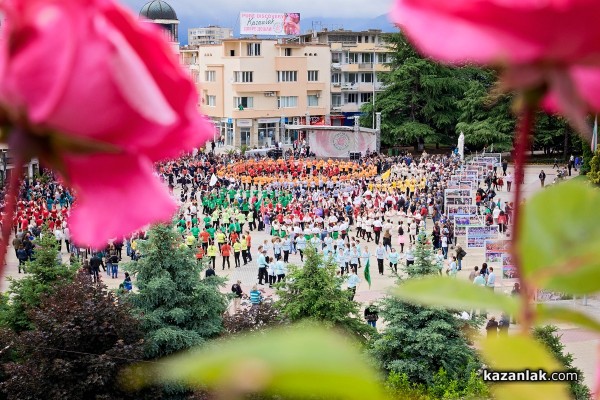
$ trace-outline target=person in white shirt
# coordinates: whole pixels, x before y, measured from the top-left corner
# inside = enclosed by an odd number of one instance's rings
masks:
[[[383,275],[384,269],[384,261],[386,253],[385,249],[380,243],[375,250],[375,254],[377,259],[378,269],[380,275]]]
[[[348,290],[350,293],[350,300],[353,301],[355,296],[357,287],[361,280],[360,279],[356,273],[356,269],[352,269],[347,279],[347,282]]]
[[[493,267],[489,267],[489,274],[488,274],[486,286],[492,290],[493,292],[495,289],[495,282],[496,278]]]
[[[62,229],[61,229],[57,227],[54,231],[54,235],[57,242],[59,254],[61,251],[62,247],[63,233]]]

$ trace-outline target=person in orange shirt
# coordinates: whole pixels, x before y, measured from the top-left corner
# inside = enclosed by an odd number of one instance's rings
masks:
[[[227,264],[229,270],[230,268],[230,257],[232,249],[232,248],[228,242],[225,242],[225,243],[221,245],[221,253],[223,262],[222,263],[222,267],[223,271],[225,268],[225,264]]]
[[[247,250],[247,259],[250,261],[252,261],[251,250],[251,242],[252,240],[249,231],[246,231],[245,236],[246,236]]]
[[[197,251],[196,256],[197,260],[202,260],[205,254],[205,249],[201,246],[199,246]]]

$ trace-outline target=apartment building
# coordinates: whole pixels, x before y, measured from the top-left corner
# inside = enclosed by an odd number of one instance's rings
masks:
[[[360,109],[363,104],[376,102],[377,94],[383,90],[383,86],[377,75],[389,70],[388,64],[391,60],[391,52],[384,40],[381,30],[372,29],[364,31],[330,30],[325,29],[308,33],[299,37],[300,44],[304,45],[315,44],[326,45],[330,46],[331,56],[330,118],[332,125],[342,125],[349,126],[353,125],[355,116],[360,115]]]
[[[285,130],[284,124],[306,125],[306,121],[313,125],[323,125],[329,123],[331,76],[331,53],[327,44],[313,44],[283,43],[277,40],[245,39],[227,39],[216,45],[202,45],[195,49],[181,49],[181,62],[186,65],[199,87],[201,113],[210,117],[215,125],[215,135],[224,136],[226,145],[257,147],[269,146],[277,142],[290,145],[303,131]]]
[[[192,46],[214,44],[220,44],[224,40],[233,38],[233,31],[231,28],[227,28],[216,26],[211,26],[206,27],[190,28],[188,30],[188,45]]]

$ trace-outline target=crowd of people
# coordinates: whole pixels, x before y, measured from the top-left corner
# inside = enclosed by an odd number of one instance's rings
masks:
[[[453,222],[444,215],[444,192],[450,179],[462,165],[456,156],[426,155],[415,157],[409,154],[393,157],[372,154],[357,161],[305,158],[270,159],[198,152],[157,165],[157,173],[180,200],[180,211],[174,227],[187,245],[194,248],[198,260],[209,259],[207,277],[219,270],[240,268],[255,261],[258,286],[272,285],[285,279],[289,262],[303,262],[305,249],[311,245],[324,257],[337,265],[339,275],[344,277],[352,298],[361,280],[356,273],[370,262],[380,275],[398,274],[398,265],[414,263],[416,237],[422,230],[430,234],[440,272],[446,267],[446,274],[455,275],[462,267],[461,262],[466,254],[459,246],[452,255],[449,250],[456,244]],[[35,252],[35,239],[45,224],[63,250],[78,258],[97,281],[102,268],[110,279],[118,279],[123,250],[133,260],[139,258],[138,241],[145,238],[145,231],[138,232],[127,238],[116,238],[103,249],[87,249],[71,242],[67,218],[74,199],[71,192],[46,173],[43,179],[25,180],[20,193],[19,205],[15,220],[15,253],[22,266]],[[498,223],[505,232],[512,206],[496,201],[496,192],[504,189],[494,168],[482,181],[475,200],[487,224]],[[126,275],[122,286],[131,291],[131,277]],[[257,231],[268,238],[259,243],[253,242]]]

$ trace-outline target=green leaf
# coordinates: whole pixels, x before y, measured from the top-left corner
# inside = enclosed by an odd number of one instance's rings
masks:
[[[213,342],[207,346],[166,359],[154,371],[162,382],[178,382],[196,386],[205,385],[226,394],[225,398],[232,398],[248,393],[260,393],[299,397],[314,397],[349,399],[385,399],[379,377],[362,355],[358,347],[348,339],[336,333],[319,328],[295,325],[289,328],[266,331],[258,335],[238,337],[225,341]]]
[[[429,277],[431,278],[413,279],[403,283],[393,290],[394,295],[404,300],[418,303],[430,306],[454,309],[466,309],[479,308],[483,306],[504,311],[508,313],[516,313],[519,307],[519,302],[517,298],[504,295],[496,294],[488,288],[475,285],[467,281],[448,278],[446,277]]]
[[[484,340],[481,349],[481,353],[488,365],[488,371],[511,371],[518,372],[528,369],[534,371],[541,369],[548,372],[548,378],[552,372],[558,372],[564,369],[548,352],[541,343],[528,336],[514,335],[516,336],[501,336]],[[517,382],[511,383],[503,382],[492,386],[495,400],[510,400],[551,399],[555,400],[570,399],[567,391],[568,385],[564,383]]]
[[[524,207],[520,234],[521,239],[517,245],[523,267],[523,277],[535,283],[537,287],[575,294],[586,294],[600,290],[600,215],[600,191],[577,181],[570,181],[549,188],[541,192],[528,201]]]
[[[538,304],[536,312],[537,321],[539,324],[550,321],[557,321],[575,324],[582,327],[599,332],[600,332],[600,322],[576,310],[558,306],[548,306],[544,304]]]

